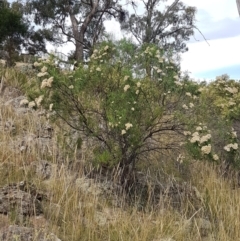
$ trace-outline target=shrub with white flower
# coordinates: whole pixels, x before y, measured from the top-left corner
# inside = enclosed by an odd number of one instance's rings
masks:
[[[119,166],[123,168],[133,165],[145,155],[144,157],[156,152],[164,150],[164,145],[168,148],[175,148],[175,135],[183,131],[182,124],[178,117],[182,112],[182,102],[177,98],[181,95],[182,99],[186,100],[185,94],[188,90],[176,86],[173,82],[178,80],[175,76],[179,76],[178,67],[164,56],[164,51],[157,46],[143,46],[137,50],[133,48],[133,53],[124,55],[118,51],[129,51],[129,48],[114,49],[113,43],[104,43],[94,50],[87,67],[80,63],[75,71],[64,71],[49,63],[45,62],[38,66],[40,72],[33,86],[30,100],[35,100],[32,104],[36,109],[39,105],[49,111],[54,110],[55,115],[49,115],[53,122],[59,118],[66,122],[69,126],[86,138],[91,138],[96,144],[93,151],[94,163],[111,167]],[[169,135],[174,137],[166,144]],[[135,55],[139,57],[135,59],[131,57]],[[194,136],[187,136],[193,139]],[[200,135],[197,140],[200,141]]]

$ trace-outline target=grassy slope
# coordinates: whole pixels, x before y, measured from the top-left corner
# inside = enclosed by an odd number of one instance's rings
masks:
[[[81,191],[74,182],[70,172],[65,168],[60,168],[54,173],[52,178],[46,181],[34,175],[30,165],[33,161],[47,158],[50,162],[57,164],[59,160],[54,153],[56,153],[54,145],[50,146],[51,151],[54,155],[44,155],[36,148],[29,151],[19,152],[19,149],[13,146],[14,141],[18,140],[28,133],[37,133],[37,127],[36,123],[46,123],[45,117],[39,117],[35,112],[22,115],[17,115],[16,110],[11,106],[5,106],[6,96],[2,94],[0,101],[0,116],[1,120],[0,139],[1,146],[0,151],[0,186],[13,182],[20,181],[24,179],[34,183],[41,189],[48,189],[50,200],[45,203],[44,208],[44,214],[41,218],[34,217],[24,221],[24,225],[44,228],[50,229],[54,233],[62,240],[70,240],[77,241],[81,240],[92,241],[108,240],[139,241],[158,241],[162,238],[171,238],[178,241],[197,240],[222,240],[220,241],[240,240],[240,205],[240,190],[237,189],[233,190],[230,181],[224,180],[217,174],[217,169],[208,164],[200,163],[193,163],[190,169],[191,173],[190,182],[195,185],[202,195],[203,199],[202,204],[196,212],[190,217],[186,215],[189,207],[191,205],[190,200],[182,207],[181,214],[169,206],[165,204],[164,208],[153,211],[150,206],[146,211],[141,211],[137,210],[136,205],[128,206],[123,204],[119,207],[115,207],[109,204],[108,198]],[[18,223],[19,225],[23,225],[13,214],[7,216],[0,216],[0,227],[10,224]],[[17,85],[19,76],[10,71],[6,77],[4,85],[18,87]],[[202,218],[210,220],[212,227],[206,234],[198,219]],[[14,124],[15,128],[4,128],[4,123],[11,120]],[[67,163],[71,157],[68,156],[62,153],[63,162]],[[58,131],[53,137],[53,141],[58,137],[64,134]],[[212,235],[216,239],[210,239]],[[58,129],[54,125],[53,128]]]

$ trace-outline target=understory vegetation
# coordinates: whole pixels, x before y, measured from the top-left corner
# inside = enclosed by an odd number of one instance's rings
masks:
[[[24,180],[33,184],[40,190],[44,191],[48,197],[44,202],[41,218],[21,218],[13,211],[5,220],[1,214],[0,228],[8,223],[49,229],[62,240],[89,240],[124,240],[148,241],[171,240],[183,241],[190,240],[236,240],[240,239],[239,220],[240,213],[239,168],[239,143],[240,127],[239,118],[240,86],[238,81],[229,79],[226,75],[220,76],[211,82],[197,82],[182,73],[174,60],[161,49],[151,44],[136,48],[124,39],[116,43],[104,42],[95,48],[88,63],[80,64],[73,70],[61,69],[58,59],[51,55],[48,59],[41,58],[33,64],[34,68],[1,68],[0,139],[0,186]],[[37,175],[34,166],[43,160],[53,167],[48,175]]]

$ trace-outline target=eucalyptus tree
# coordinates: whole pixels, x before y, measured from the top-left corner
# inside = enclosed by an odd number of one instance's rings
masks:
[[[17,50],[19,50],[22,43],[27,33],[28,26],[27,25],[23,20],[21,15],[17,12],[12,10],[9,3],[6,1],[0,1],[0,48],[2,57],[5,58],[7,66],[11,66],[15,64],[14,63],[13,58],[16,53]]]
[[[54,35],[56,44],[65,44],[69,42],[73,43],[75,47],[74,56],[73,56],[76,61],[84,61],[93,47],[102,35],[104,31],[104,26],[103,24],[104,20],[112,18],[118,18],[123,11],[119,0],[81,0],[77,1],[67,0],[27,0],[28,14],[33,15],[34,23],[46,29],[51,29]]]
[[[30,20],[25,14],[25,4],[20,0],[9,2],[5,0],[1,0],[0,3],[0,48],[4,54],[5,58],[7,61],[7,65],[14,65],[14,61],[18,59],[19,55],[23,52],[33,55],[43,53],[47,53],[46,45],[46,41],[54,41],[51,30],[44,29],[37,29],[32,25]]]
[[[121,26],[124,31],[129,32],[133,35],[136,41],[141,45],[145,43],[151,43],[156,44],[160,46],[165,50],[170,50],[177,53],[187,51],[186,43],[194,33],[195,25],[194,26],[196,9],[190,6],[186,6],[184,3],[179,0],[175,0],[169,5],[163,4],[169,0],[139,0],[136,4],[132,4],[134,12],[129,17],[128,21],[123,22]],[[141,15],[140,11],[142,7],[144,10]]]

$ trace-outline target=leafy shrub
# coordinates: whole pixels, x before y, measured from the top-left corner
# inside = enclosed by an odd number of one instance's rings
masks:
[[[122,49],[110,43],[104,44],[94,51],[87,65],[80,64],[76,70],[66,73],[57,67],[53,57],[47,60],[43,60],[34,64],[41,69],[38,78],[29,89],[29,97],[32,101],[30,106],[37,107],[41,105],[52,112],[51,117],[55,119],[60,118],[84,137],[90,138],[95,142],[94,154],[95,158],[93,162],[110,168],[117,167],[122,169],[121,181],[131,179],[132,172],[138,160],[146,158],[149,153],[177,148],[179,139],[173,137],[183,128],[177,117],[178,110],[181,111],[180,93],[177,99],[173,92],[179,92],[180,85],[174,83],[178,81],[178,69],[173,63],[166,60],[154,46],[148,46],[135,52],[137,59],[132,65],[120,60],[124,55]],[[141,75],[135,71],[137,65],[141,71]],[[151,67],[151,77],[146,71]],[[149,65],[150,58],[153,59]]]

